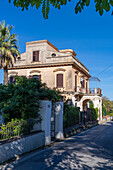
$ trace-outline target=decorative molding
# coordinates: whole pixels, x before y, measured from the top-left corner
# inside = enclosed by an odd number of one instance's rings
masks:
[[[41,73],[41,71],[37,70],[33,70],[29,72],[31,73],[29,74],[36,73]]]
[[[65,49],[63,50],[58,50],[62,53],[68,53],[68,52],[73,54],[74,56],[78,55],[71,49]]]
[[[58,68],[53,71],[54,72],[63,71],[64,72],[67,70],[63,68]]]
[[[47,43],[48,44],[58,52],[60,51],[51,43],[47,40],[40,40],[38,41],[33,41],[24,43],[27,45],[32,44],[44,43]]]
[[[34,65],[36,64],[32,65],[26,65],[16,66],[12,68],[8,68],[8,70],[13,70],[22,69],[26,69],[39,68],[53,67],[65,66],[74,65],[72,66],[79,70],[83,72],[85,74],[87,75],[85,76],[91,77],[89,74],[89,73],[82,69],[73,62],[68,62],[66,63],[57,63],[43,64],[45,65],[41,64],[38,64]]]
[[[9,75],[13,75],[16,74],[17,76],[18,72],[16,72],[13,71],[8,73]]]

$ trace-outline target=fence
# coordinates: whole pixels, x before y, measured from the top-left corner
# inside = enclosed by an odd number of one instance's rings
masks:
[[[0,140],[8,139],[14,137],[15,136],[19,136],[20,134],[21,128],[21,124],[11,125],[6,125],[2,124],[4,125],[0,126]]]

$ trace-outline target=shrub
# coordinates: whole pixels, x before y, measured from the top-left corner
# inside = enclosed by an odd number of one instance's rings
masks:
[[[110,116],[113,116],[113,113],[110,113]]]
[[[64,103],[64,109],[63,120],[63,124],[64,128],[73,126],[78,123],[79,123],[79,113],[80,109],[76,107],[73,107],[69,105],[66,103]]]
[[[91,111],[92,117],[92,121],[98,120],[97,119],[99,115],[98,114],[98,108],[92,108]]]
[[[94,105],[92,101],[90,99],[89,102],[89,108],[93,109],[94,107]]]
[[[96,119],[99,117],[98,112],[98,108],[94,108],[94,105],[92,101],[90,99],[89,104],[89,108],[91,109],[92,121],[98,120]]]
[[[13,119],[5,125],[4,123],[0,128],[0,139],[5,139],[13,137],[13,136],[17,136],[30,134],[31,130],[32,130],[34,125],[36,122],[34,119],[29,119],[28,121],[21,119],[22,120],[16,119]]]
[[[8,86],[0,85],[0,107],[1,111],[3,114],[6,123],[16,118],[19,119],[28,120],[26,121],[33,119],[38,118],[39,122],[41,120],[41,116],[39,114],[40,104],[40,100],[46,98],[53,101],[53,102],[58,101],[61,99],[60,92],[55,90],[56,89],[49,89],[46,85],[41,83],[37,78],[33,78],[29,79],[27,77],[23,76],[20,77],[16,76],[15,79],[16,79],[16,83],[14,84],[8,84]]]
[[[9,121],[6,125],[4,123],[0,128],[0,139],[6,139],[11,137],[16,136],[21,134],[21,130],[20,130],[23,123],[24,125],[25,121],[24,120],[12,119],[10,123]]]

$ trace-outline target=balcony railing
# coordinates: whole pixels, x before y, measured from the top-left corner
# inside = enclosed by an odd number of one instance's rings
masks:
[[[79,86],[77,86],[77,88],[75,90],[76,93],[89,94],[93,94],[102,95],[102,90],[99,88],[93,88],[85,89],[87,88],[82,88]]]
[[[89,88],[88,93],[89,94],[97,94],[102,95],[102,90],[99,88]]]

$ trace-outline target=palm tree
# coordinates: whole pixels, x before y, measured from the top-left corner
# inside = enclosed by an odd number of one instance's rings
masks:
[[[12,31],[13,26],[8,26],[10,25],[5,26],[5,21],[1,23],[0,26],[0,69],[1,67],[4,71],[4,85],[7,85],[8,83],[8,67],[13,67],[14,62],[16,62],[16,59],[18,55],[20,55],[17,45],[17,41],[16,36],[18,35],[14,34],[11,34],[11,29]]]

